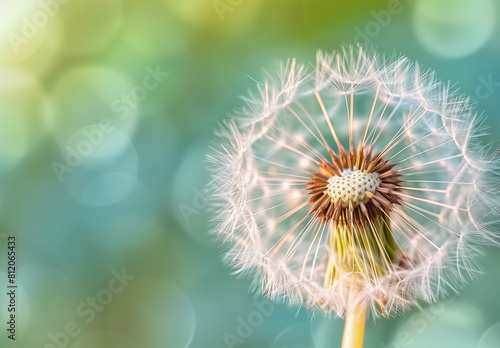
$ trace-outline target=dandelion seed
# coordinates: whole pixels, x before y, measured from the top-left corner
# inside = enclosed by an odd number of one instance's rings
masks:
[[[331,55],[318,52],[316,69],[311,74],[293,60],[283,67],[276,82],[270,81],[259,85],[259,95],[246,99],[246,106],[222,125],[213,154],[208,157],[211,163],[216,229],[229,248],[225,259],[239,274],[253,277],[254,286],[273,300],[284,300],[346,318],[344,347],[361,347],[365,315],[392,316],[412,308],[420,301],[431,302],[460,288],[467,277],[481,273],[473,264],[480,245],[498,243],[498,235],[494,227],[498,220],[500,197],[498,190],[499,156],[480,144],[479,138],[485,134],[480,118],[472,109],[468,100],[434,78],[434,74],[408,62],[406,58],[381,58],[360,48],[349,48]]]

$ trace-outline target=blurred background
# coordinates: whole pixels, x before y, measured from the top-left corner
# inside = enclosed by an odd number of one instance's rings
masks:
[[[240,98],[263,77],[263,68],[273,71],[277,62],[296,57],[303,63],[314,62],[316,49],[331,51],[356,42],[387,54],[402,53],[473,96],[480,110],[489,116],[486,121],[495,141],[500,133],[500,2],[492,0],[359,0],[355,1],[243,0],[0,0],[0,260],[1,347],[86,348],[207,348],[238,347],[307,348],[340,347],[343,321],[269,302],[248,292],[249,281],[235,278],[219,259],[223,249],[207,232],[207,200],[202,190],[207,180],[204,159],[217,122],[242,103]],[[481,260],[487,275],[472,282],[461,295],[398,318],[368,322],[365,348],[435,347],[500,348],[500,302],[498,298],[500,249],[490,248]],[[7,340],[7,236],[17,236],[17,341]]]

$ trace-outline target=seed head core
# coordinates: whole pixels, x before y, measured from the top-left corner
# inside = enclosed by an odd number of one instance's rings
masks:
[[[346,224],[347,228],[356,227],[365,227],[367,223],[372,223],[376,217],[383,217],[393,210],[395,204],[400,205],[400,173],[392,168],[396,165],[384,159],[381,154],[374,155],[369,151],[364,151],[361,147],[357,154],[353,147],[349,155],[341,148],[341,153],[338,157],[331,151],[332,162],[324,160],[320,163],[318,170],[306,184],[306,188],[311,197],[308,201],[311,205],[310,213],[326,222],[333,220],[335,225]]]
[[[359,207],[360,202],[367,203],[370,198],[366,196],[365,192],[368,191],[374,193],[381,183],[381,181],[378,177],[378,173],[368,173],[365,171],[361,171],[354,167],[353,170],[346,168],[341,174],[341,176],[334,176],[328,179],[327,191],[326,192],[331,198],[332,202],[336,202],[340,197],[340,202],[343,209],[349,206],[349,201],[351,201],[353,207]]]

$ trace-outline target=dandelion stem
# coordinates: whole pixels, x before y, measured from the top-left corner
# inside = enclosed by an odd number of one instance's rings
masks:
[[[343,339],[342,344],[342,348],[362,348],[363,344],[365,321],[366,311],[366,307],[360,304],[353,304],[349,310],[348,314],[346,315],[344,331]]]

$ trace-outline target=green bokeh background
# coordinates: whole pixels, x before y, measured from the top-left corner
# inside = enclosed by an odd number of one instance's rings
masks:
[[[500,135],[500,26],[500,4],[493,0],[360,0],[356,1],[240,0],[78,0],[0,1],[0,279],[1,347],[143,348],[302,347],[340,347],[343,321],[275,303],[266,315],[259,314],[256,304],[264,299],[248,292],[249,280],[234,278],[220,260],[222,248],[207,232],[207,205],[202,190],[208,178],[203,162],[217,122],[242,103],[240,98],[264,76],[262,68],[272,71],[278,62],[295,56],[303,63],[314,62],[316,49],[331,50],[357,42],[386,54],[401,53],[435,71],[441,79],[457,82],[463,92],[471,94],[485,113],[493,135],[485,140],[492,141]],[[438,347],[471,348],[500,348],[500,250],[490,247],[481,260],[487,275],[473,281],[460,295],[399,318],[368,322],[365,348]],[[6,236],[17,235],[17,341],[7,341]],[[129,274],[129,280],[114,284],[115,272]],[[241,336],[243,321],[254,325]],[[99,301],[92,307],[92,297]]]

